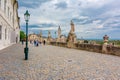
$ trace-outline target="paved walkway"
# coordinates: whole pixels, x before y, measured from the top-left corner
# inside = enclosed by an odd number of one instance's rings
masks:
[[[50,46],[50,45],[35,47],[31,45],[29,47],[29,60],[25,61],[24,58],[24,46],[20,44],[17,44],[0,51],[0,80],[120,80],[120,57],[109,55],[102,54],[98,53],[90,52],[79,50],[63,48],[63,47]]]

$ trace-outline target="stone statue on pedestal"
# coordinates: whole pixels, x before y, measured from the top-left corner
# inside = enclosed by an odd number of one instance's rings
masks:
[[[71,28],[70,33],[74,33],[75,29],[74,26],[74,24],[71,19]]]
[[[76,39],[75,30],[74,24],[71,19],[71,29],[68,35],[67,42],[67,46],[69,47],[73,47],[74,43],[76,43]]]
[[[51,41],[51,35],[50,31],[48,31],[48,35],[47,42],[50,43]]]
[[[102,51],[103,53],[107,53],[107,49],[108,41],[109,37],[106,35],[103,37],[104,43],[102,47]]]

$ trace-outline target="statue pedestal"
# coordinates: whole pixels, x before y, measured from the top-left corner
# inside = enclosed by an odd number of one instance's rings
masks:
[[[74,47],[74,43],[76,43],[76,37],[75,33],[69,33],[68,37],[67,41],[68,39],[67,46],[67,47],[72,48]]]
[[[67,42],[67,47],[71,48],[72,47],[73,48],[74,47],[74,43],[76,43],[76,38],[75,31],[74,24],[71,19],[71,29],[68,35]]]
[[[68,48],[73,48],[74,47],[74,43],[72,42],[68,42],[67,45]]]
[[[57,41],[55,42],[61,42],[59,37],[58,39],[57,37]]]
[[[107,43],[104,43],[102,47],[102,53],[107,53],[108,52],[107,49]]]
[[[104,43],[102,47],[102,53],[108,53],[107,47],[108,43],[107,43],[109,38],[106,34],[103,38],[104,39]]]
[[[49,45],[51,41],[51,37],[48,37],[47,42]]]

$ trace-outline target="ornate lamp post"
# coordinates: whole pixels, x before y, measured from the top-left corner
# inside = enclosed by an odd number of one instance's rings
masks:
[[[28,49],[29,51],[28,44],[28,22],[30,18],[30,14],[28,13],[28,9],[24,15],[24,16],[26,23],[26,47],[24,49],[25,56],[25,60],[28,60]]]

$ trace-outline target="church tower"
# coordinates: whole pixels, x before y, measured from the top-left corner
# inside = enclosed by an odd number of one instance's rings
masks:
[[[58,29],[58,33],[57,42],[61,42],[60,35],[61,37],[61,29],[59,25]]]
[[[58,38],[60,38],[61,34],[61,29],[59,25],[58,32]]]

